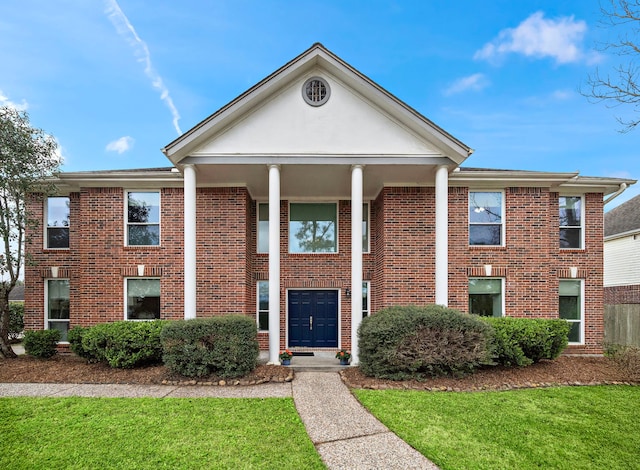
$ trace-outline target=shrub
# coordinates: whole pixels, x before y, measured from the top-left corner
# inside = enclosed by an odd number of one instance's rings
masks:
[[[71,351],[77,355],[86,359],[90,361],[95,358],[84,349],[82,342],[85,333],[90,330],[88,328],[79,326],[75,326],[68,331],[67,340],[69,342]]]
[[[171,322],[162,332],[161,337],[163,349],[163,360],[166,366],[173,372],[190,377],[200,377],[212,374],[223,377],[236,377],[245,375],[255,369],[259,353],[255,320],[249,317],[234,315],[187,320]]]
[[[610,345],[605,345],[605,354],[612,359],[631,380],[640,381],[640,347],[628,345],[608,344]]]
[[[558,357],[568,344],[569,323],[564,320],[556,319],[535,319],[506,317],[496,318],[488,318],[481,318],[495,329],[494,343],[495,359],[499,364],[507,366],[527,366],[544,359],[554,359]]]
[[[493,343],[493,329],[476,317],[436,305],[430,305],[423,307],[393,307],[382,310],[375,315],[364,318],[358,331],[359,339],[360,369],[365,375],[396,380],[452,374],[457,375],[471,371],[479,365],[491,363],[491,352],[490,348]]]
[[[26,353],[32,356],[42,358],[49,358],[57,354],[57,342],[60,341],[61,335],[60,331],[52,329],[48,330],[26,331],[24,335],[23,345]]]
[[[92,327],[83,332],[77,332],[81,337],[81,350],[78,346],[81,356],[96,362],[106,362],[113,368],[131,368],[149,364],[161,362],[162,354],[162,349],[160,341],[160,333],[167,321],[155,320],[157,321],[141,321],[137,322],[127,321],[100,324]]]
[[[8,338],[10,342],[14,342],[18,340],[24,329],[24,304],[21,302],[9,302],[9,323]]]

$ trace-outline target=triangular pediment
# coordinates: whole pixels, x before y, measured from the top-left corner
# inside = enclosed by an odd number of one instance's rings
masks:
[[[470,149],[321,46],[317,44],[170,144],[163,150],[174,164],[218,161],[250,163],[254,157],[257,163],[265,158],[277,161],[279,157],[294,157],[298,159],[346,158],[356,156],[383,161],[388,164],[392,158],[411,159],[425,163],[427,158],[458,165],[470,154]],[[303,99],[303,84],[312,77],[324,79],[330,90],[329,99],[322,106],[312,106]]]

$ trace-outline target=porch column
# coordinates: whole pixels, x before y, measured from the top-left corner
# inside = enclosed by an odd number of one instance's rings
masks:
[[[196,209],[196,173],[194,165],[189,164],[184,166],[184,257],[184,319],[190,319],[196,318]]]
[[[280,332],[280,165],[269,165],[269,268],[269,364],[279,364]]]
[[[448,306],[448,168],[445,166],[441,166],[436,169],[435,184],[435,198],[436,202],[435,213],[435,303],[444,306]]]
[[[363,207],[363,167],[360,165],[354,165],[351,169],[351,317],[351,351],[352,355],[351,364],[356,366],[359,362],[357,330],[362,320],[362,301],[363,263],[362,240],[363,235],[362,231]]]

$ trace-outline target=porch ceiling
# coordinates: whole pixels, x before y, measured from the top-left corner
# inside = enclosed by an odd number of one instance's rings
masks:
[[[288,164],[281,166],[281,198],[301,200],[306,199],[351,199],[351,164]],[[198,187],[246,186],[254,199],[268,199],[269,192],[268,179],[268,167],[264,164],[247,165],[227,164],[218,164],[214,165],[196,165]],[[364,166],[364,178],[363,195],[365,199],[374,199],[385,185],[412,186],[429,186],[434,185],[436,165],[415,164],[399,165],[372,165]]]

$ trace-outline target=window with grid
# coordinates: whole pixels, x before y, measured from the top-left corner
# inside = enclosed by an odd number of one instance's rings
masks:
[[[503,243],[503,196],[502,192],[469,192],[469,245],[501,246]]]

